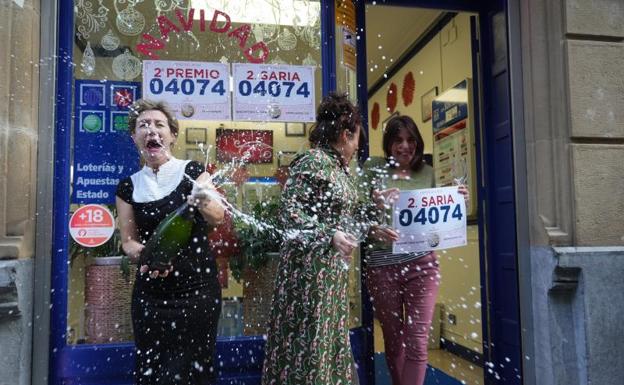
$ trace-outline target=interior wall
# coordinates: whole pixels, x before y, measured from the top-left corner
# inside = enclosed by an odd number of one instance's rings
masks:
[[[392,83],[396,85],[400,95],[404,77],[411,71],[415,79],[414,96],[412,103],[406,106],[399,95],[396,110],[402,115],[408,115],[413,117],[423,137],[425,144],[425,153],[431,153],[433,149],[432,127],[431,120],[423,123],[421,118],[422,110],[419,95],[423,95],[434,87],[440,89],[442,82],[441,47],[440,35],[438,34],[416,55],[402,68],[394,75],[386,83],[379,91],[369,97],[368,103],[369,109],[369,114],[370,156],[384,156],[381,144],[383,132],[382,133],[383,122],[390,117],[391,113],[388,109],[386,101],[389,88]],[[380,107],[380,116],[378,128],[372,125],[371,110],[376,102]]]
[[[222,121],[183,120],[179,121],[180,129],[179,135],[175,146],[173,152],[175,156],[181,159],[191,159],[186,152],[189,150],[199,150],[198,143],[191,141],[187,142],[186,137],[186,128],[202,128],[206,129],[206,144],[210,147],[206,150],[207,160],[211,163],[218,163],[216,159],[216,150],[214,146],[216,142],[216,130],[220,128],[227,129],[241,129],[264,130],[272,131],[273,135],[273,159],[272,163],[262,164],[249,164],[248,169],[251,176],[273,176],[278,166],[278,153],[281,151],[298,152],[309,147],[307,137],[311,124],[306,124],[305,132],[306,136],[286,136],[286,123],[276,122],[250,122]]]
[[[391,114],[387,107],[387,96],[391,83],[395,84],[399,93],[396,110],[399,114],[412,116],[417,125],[425,142],[425,153],[432,153],[433,147],[432,120],[423,123],[421,97],[434,87],[438,87],[438,94],[467,78],[472,78],[472,66],[470,14],[459,14],[449,23],[428,43],[398,71],[374,94],[369,97],[368,104],[370,147],[370,156],[383,156],[382,145],[383,123]],[[469,225],[468,230],[468,246],[439,252],[442,281],[437,301],[442,304],[441,329],[441,338],[482,353],[482,342],[480,273],[478,225]],[[400,94],[404,77],[411,71],[415,80],[414,95],[412,103],[406,106]],[[378,128],[373,127],[371,112],[375,103],[380,105],[380,116]],[[449,322],[449,315],[454,316],[455,323]],[[376,349],[383,345],[377,340]]]

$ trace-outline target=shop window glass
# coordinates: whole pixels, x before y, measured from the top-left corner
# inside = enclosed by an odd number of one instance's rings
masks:
[[[173,153],[176,158],[197,160],[225,176],[216,181],[235,209],[248,213],[253,211],[256,202],[272,202],[280,193],[280,183],[294,154],[307,148],[307,135],[314,117],[303,119],[275,119],[275,109],[268,108],[266,116],[235,120],[237,113],[223,108],[221,118],[206,118],[204,105],[195,99],[200,92],[230,95],[230,103],[234,103],[233,90],[248,91],[234,76],[227,76],[221,84],[198,81],[205,73],[175,72],[166,80],[143,79],[144,70],[151,65],[148,61],[175,62],[216,63],[233,75],[235,63],[257,66],[271,65],[263,88],[249,91],[268,94],[277,92],[277,83],[269,85],[269,81],[288,82],[288,72],[296,66],[308,67],[310,81],[306,89],[293,88],[292,92],[314,95],[313,109],[322,96],[321,79],[320,1],[298,1],[124,0],[76,0],[74,6],[74,120],[71,212],[89,203],[105,206],[115,217],[114,200],[116,181],[139,169],[138,157],[128,136],[127,116],[129,105],[141,96],[159,94],[189,96],[183,101],[178,97],[166,98],[179,116],[180,130]],[[132,340],[129,307],[134,268],[121,257],[118,235],[116,231],[110,240],[98,247],[86,247],[70,239],[67,343],[105,343]],[[261,272],[250,272],[232,265],[232,248],[224,247],[218,261],[223,292],[223,306],[219,329],[220,336],[257,335],[263,333],[272,295],[275,256],[271,255],[261,264]],[[226,144],[249,140],[249,133],[261,132],[261,145],[246,163],[237,158],[235,148]],[[359,284],[352,289],[353,307],[359,309]],[[281,82],[279,92],[285,92],[289,86]],[[353,315],[353,322],[359,322],[359,315]]]

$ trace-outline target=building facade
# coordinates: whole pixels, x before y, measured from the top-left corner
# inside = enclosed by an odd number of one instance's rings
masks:
[[[494,64],[481,67],[495,70],[497,61],[504,62],[508,97],[506,121],[512,127],[508,152],[512,172],[503,171],[513,190],[494,190],[488,193],[512,204],[514,233],[511,260],[496,261],[517,280],[516,290],[508,294],[517,301],[517,320],[520,326],[518,354],[518,384],[617,384],[624,375],[622,331],[618,321],[624,314],[624,284],[620,278],[624,270],[624,180],[620,177],[624,158],[624,41],[624,3],[619,0],[513,0],[466,5],[463,1],[388,2],[388,5],[406,5],[476,12],[484,24],[491,22],[490,35],[490,57]],[[74,79],[66,77],[68,56],[80,67],[80,59],[58,47],[73,47],[74,31],[63,24],[60,14],[67,1],[3,0],[0,6],[0,36],[6,47],[0,53],[0,295],[0,384],[57,384],[55,338],[68,339],[54,334],[55,319],[67,319],[69,310],[55,307],[55,280],[69,278],[53,261],[60,251],[54,238],[69,216],[55,194],[60,178],[67,182],[71,160],[60,155],[72,140],[60,130],[72,126],[73,102],[59,99],[59,89],[70,87]],[[330,71],[316,91],[354,86],[339,73]],[[505,328],[505,322],[489,321],[501,329],[491,333],[513,340],[516,336]],[[309,51],[319,64],[327,68],[326,50]],[[505,356],[491,357],[487,345],[484,358],[494,366],[505,362]],[[486,383],[512,383],[493,374],[497,367],[484,377]],[[318,10],[320,16],[333,21],[339,13]],[[497,109],[485,110],[482,119],[487,130],[489,114],[494,115]],[[354,7],[359,22],[364,3],[355,2]],[[495,152],[499,148],[482,141],[486,151]],[[492,172],[505,167],[501,164],[484,167]],[[497,313],[484,310],[485,318],[495,318]],[[321,2],[321,10],[326,5],[335,8],[333,2]],[[370,97],[357,91],[361,102]],[[74,327],[70,316],[67,333]],[[84,6],[84,1],[75,1],[77,8]],[[322,32],[322,40],[330,39]]]

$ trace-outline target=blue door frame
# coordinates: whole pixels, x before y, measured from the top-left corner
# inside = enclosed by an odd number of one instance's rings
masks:
[[[493,51],[502,47],[494,43],[495,34],[506,33],[506,29],[500,30],[500,16],[505,21],[507,0],[486,1],[464,0],[423,0],[419,1],[377,1],[377,4],[478,12],[480,17],[483,95],[483,143],[484,169],[480,170],[486,181],[485,188],[480,188],[479,195],[491,209],[484,214],[488,235],[482,254],[482,286],[483,320],[484,351],[486,359],[494,365],[493,372],[485,371],[486,383],[520,384],[522,380],[515,223],[513,172],[513,160],[509,114],[509,84],[508,61],[506,53]],[[68,279],[68,226],[70,199],[70,161],[73,73],[73,0],[59,0],[57,81],[54,174],[54,204],[52,268],[50,362],[50,383],[54,385],[67,384],[132,384],[133,344],[66,345]],[[217,343],[218,361],[225,363],[220,368],[221,384],[258,384],[263,357],[263,337],[233,337],[219,339]],[[362,385],[374,383],[372,320],[372,309],[363,286],[363,327],[351,330],[351,339]],[[322,94],[336,89],[335,30],[334,21],[334,0],[321,0],[322,72]],[[367,110],[365,15],[365,1],[356,1],[358,64],[357,68],[358,98],[366,129]],[[367,147],[360,156],[368,156]]]
[[[508,49],[507,14],[508,0],[376,0],[376,5],[412,7],[472,12],[479,15],[479,34],[482,40],[472,42],[478,47],[481,59],[481,69],[473,62],[474,84],[476,90],[481,80],[482,111],[476,109],[477,127],[477,154],[481,154],[483,162],[477,162],[477,180],[485,180],[484,185],[477,187],[481,210],[479,214],[479,238],[487,240],[480,243],[481,271],[482,314],[484,359],[487,365],[484,370],[485,384],[522,384],[522,350],[521,339],[515,201],[512,129],[510,114],[510,79]],[[358,49],[358,97],[362,111],[368,111],[367,98],[365,40],[360,37]],[[367,356],[373,356],[372,315],[371,306],[363,284],[363,321],[366,332],[363,343]],[[364,9],[366,4],[372,4],[373,0],[357,1],[357,16],[358,34],[364,23]],[[374,384],[374,369],[368,365],[365,369],[368,384]]]

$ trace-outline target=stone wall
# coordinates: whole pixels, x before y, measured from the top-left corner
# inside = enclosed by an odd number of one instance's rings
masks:
[[[0,384],[11,384],[26,385],[31,383],[33,308],[33,267],[35,243],[35,220],[38,124],[39,74],[40,0],[2,0],[0,4],[0,67]]]
[[[39,84],[39,0],[26,0],[21,2],[5,1],[0,2],[0,37],[3,47],[0,51],[0,259],[15,258],[31,258],[34,254],[36,166]]]
[[[624,193],[624,109],[624,3],[620,0],[522,0],[521,15],[527,168],[530,236],[531,277],[520,279],[530,283],[522,295],[531,299],[532,320],[523,325],[523,330],[531,330],[532,346],[525,346],[525,383],[545,385],[556,384],[619,383],[624,376],[624,365],[620,362],[624,352],[624,331],[619,320],[624,316],[624,304],[622,300],[624,267]]]

